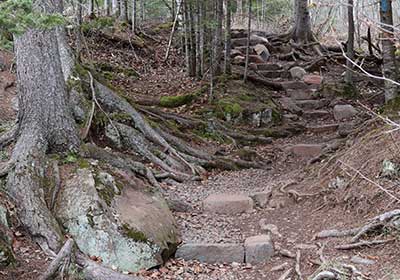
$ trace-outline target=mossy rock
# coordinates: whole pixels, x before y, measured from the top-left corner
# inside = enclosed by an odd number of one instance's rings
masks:
[[[158,32],[167,30],[171,30],[173,26],[173,22],[166,22],[164,23],[163,23],[154,28],[154,32]]]
[[[189,95],[170,96],[164,96],[160,98],[160,100],[159,104],[161,107],[170,108],[176,108],[185,105],[190,104],[196,97],[196,96],[192,94],[187,94]]]
[[[107,28],[113,28],[115,23],[115,19],[111,17],[98,17],[88,21],[83,22],[81,28],[83,33],[89,33],[94,30],[101,30]]]

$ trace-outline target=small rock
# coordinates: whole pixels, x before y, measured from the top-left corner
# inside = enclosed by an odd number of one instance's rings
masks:
[[[256,264],[259,263],[263,263],[269,260],[274,254],[274,247],[270,235],[258,235],[260,236],[255,236],[247,238],[244,243],[245,249],[245,259],[246,263]]]
[[[334,189],[343,189],[343,188],[347,187],[348,184],[346,180],[343,178],[339,176],[338,176],[330,182],[328,186],[329,188]]]
[[[270,190],[266,190],[268,191],[261,192],[257,192],[253,194],[250,195],[250,196],[258,207],[263,208],[265,208],[267,205],[272,195],[272,191]]]
[[[347,105],[338,105],[334,106],[334,111],[333,109],[334,114],[334,118],[338,121],[351,118],[355,116],[358,113],[356,109],[351,105]]]
[[[320,144],[296,144],[298,145],[294,145],[291,149],[291,152],[296,155],[302,157],[315,157],[321,154],[323,149],[324,145]]]
[[[390,178],[397,177],[399,174],[399,166],[395,163],[389,160],[385,159],[382,164],[382,171],[381,176]]]
[[[252,211],[253,207],[253,200],[249,197],[245,195],[235,194],[213,194],[206,198],[203,202],[203,207],[205,212],[215,213],[222,214],[226,214],[230,215],[235,214]]]
[[[294,67],[289,70],[292,78],[298,80],[302,80],[303,78],[307,73],[303,68],[297,66],[295,67]]]
[[[198,243],[200,244],[193,243],[182,245],[177,251],[175,256],[178,258],[181,258],[188,261],[192,260],[196,260],[207,263],[243,263],[245,258],[244,253],[244,249],[243,245],[239,244],[218,244]]]
[[[254,50],[265,62],[268,61],[271,55],[268,49],[265,45],[261,44],[256,44],[258,45],[254,46]]]
[[[371,265],[375,264],[375,261],[368,259],[363,258],[358,256],[354,256],[351,258],[351,262],[356,263],[354,264],[365,265]]]
[[[261,231],[262,231],[266,233],[270,233],[279,237],[283,236],[280,234],[277,226],[273,224],[267,224],[267,223],[266,219],[261,219],[259,223]]]

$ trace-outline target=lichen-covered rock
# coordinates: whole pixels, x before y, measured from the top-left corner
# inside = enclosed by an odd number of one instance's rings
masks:
[[[162,234],[156,234],[165,228],[169,223],[173,224],[173,219],[168,217],[169,212],[168,208],[159,211],[154,205],[158,205],[159,200],[140,192],[130,193],[128,188],[124,189],[119,201],[111,204],[129,203],[137,212],[122,213],[118,210],[126,211],[126,208],[113,209],[109,203],[118,197],[109,197],[110,201],[105,202],[98,193],[93,173],[88,169],[78,169],[76,173],[68,179],[60,192],[55,211],[57,217],[65,229],[74,239],[80,250],[88,255],[100,258],[105,266],[115,267],[120,271],[137,271],[141,269],[147,269],[161,264],[163,261],[161,256],[165,248],[170,240],[177,239],[174,225],[169,227],[169,240]],[[160,219],[160,211],[165,214],[163,223],[158,223]],[[151,229],[145,227],[146,221],[152,225]],[[127,215],[120,218],[120,214]]]

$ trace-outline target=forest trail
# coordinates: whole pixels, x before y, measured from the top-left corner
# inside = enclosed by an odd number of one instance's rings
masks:
[[[344,251],[335,249],[335,246],[347,243],[345,238],[314,239],[316,234],[326,229],[347,229],[361,226],[376,213],[381,213],[380,209],[370,210],[368,198],[359,205],[350,200],[344,202],[340,199],[350,193],[341,189],[340,180],[335,181],[334,170],[324,170],[331,159],[345,150],[350,141],[348,137],[369,119],[362,107],[352,98],[339,96],[326,85],[334,85],[339,81],[342,69],[337,65],[331,65],[331,70],[322,74],[309,68],[306,72],[302,66],[293,71],[294,63],[273,58],[267,62],[257,60],[262,54],[253,56],[254,62],[250,64],[249,84],[255,83],[257,89],[271,97],[282,113],[282,127],[294,128],[292,133],[276,138],[269,144],[258,144],[252,147],[244,146],[250,152],[243,155],[252,157],[255,162],[261,160],[269,164],[264,168],[233,171],[213,171],[201,182],[178,183],[172,180],[160,184],[172,209],[182,236],[182,247],[178,250],[177,257],[189,254],[181,249],[191,244],[189,255],[207,258],[207,253],[219,246],[232,245],[240,247],[235,251],[219,251],[221,255],[212,252],[214,258],[221,258],[220,262],[216,264],[178,258],[169,260],[162,268],[138,273],[146,279],[197,279],[201,280],[256,279],[280,280],[291,279],[308,279],[320,267],[321,259],[355,265],[369,279],[400,279],[399,261],[394,253],[400,249],[397,242],[375,247]],[[97,57],[99,61],[112,59],[119,69],[133,68],[142,70],[140,80],[119,73],[112,78],[116,85],[124,89],[136,100],[150,97],[189,94],[203,85],[184,76],[174,55],[170,65],[159,67],[160,51],[156,49],[138,65],[132,65],[132,60],[124,54],[109,55],[117,51],[100,44],[92,49],[91,58]],[[259,264],[245,263],[244,243],[246,239],[261,235],[270,235],[274,248],[273,254],[267,262]],[[23,270],[30,269],[36,265],[43,266],[44,255],[32,253],[37,247],[22,242],[23,256],[32,262],[17,269],[17,275],[23,275]],[[243,38],[237,31],[233,73],[240,74],[243,70]],[[202,148],[224,154],[236,149],[230,145],[202,142]],[[282,88],[273,90],[262,85],[264,78],[271,78]],[[188,116],[200,106],[193,105],[173,110]],[[10,93],[9,98],[2,104],[10,110],[8,116],[12,120],[11,100],[14,95]],[[363,98],[373,103],[376,93],[372,90]],[[321,173],[331,173],[331,182],[327,182],[325,176],[317,177]],[[201,255],[196,252],[196,244],[202,244]],[[330,184],[336,184],[337,192],[329,190]],[[12,92],[16,89],[13,84],[6,90]],[[230,196],[234,196],[236,202],[231,206]],[[365,79],[371,89],[375,86]],[[252,44],[255,52],[258,44]],[[262,245],[269,244],[264,238]],[[235,261],[223,262],[224,258]],[[212,195],[221,195],[210,200]]]

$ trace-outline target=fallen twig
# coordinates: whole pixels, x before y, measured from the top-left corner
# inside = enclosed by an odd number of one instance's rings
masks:
[[[395,241],[397,239],[390,239],[388,240],[379,240],[369,241],[365,241],[354,243],[342,245],[335,246],[335,249],[340,250],[349,250],[357,248],[366,247],[384,244]]]

